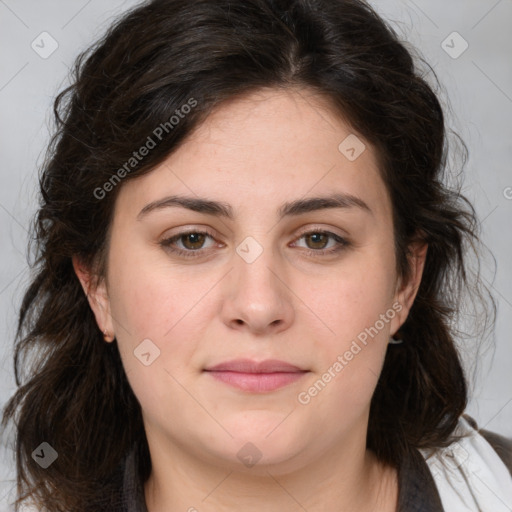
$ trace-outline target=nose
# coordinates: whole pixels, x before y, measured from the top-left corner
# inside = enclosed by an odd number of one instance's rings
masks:
[[[237,254],[234,257],[234,269],[229,273],[225,291],[226,295],[222,308],[223,322],[232,329],[249,331],[254,334],[263,335],[277,334],[290,326],[294,319],[293,299],[294,295],[287,285],[286,272],[283,266],[273,257],[271,249],[265,249],[254,261],[250,262]]]

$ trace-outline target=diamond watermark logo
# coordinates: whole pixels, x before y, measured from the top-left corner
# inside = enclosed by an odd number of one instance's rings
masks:
[[[141,363],[146,366],[150,366],[160,355],[160,350],[157,345],[153,343],[151,339],[145,339],[134,349],[134,354]]]
[[[457,59],[468,49],[469,45],[467,41],[458,32],[454,31],[444,40],[441,44],[442,49],[453,59]]]
[[[262,457],[262,453],[252,442],[248,442],[238,451],[237,455],[238,459],[247,467],[250,468],[254,466]]]
[[[43,31],[31,42],[31,47],[41,58],[46,59],[50,57],[59,47],[58,43],[47,31]]]
[[[247,263],[251,263],[255,261],[263,252],[263,248],[252,236],[247,237],[237,246],[236,251],[239,255]]]
[[[31,455],[34,461],[36,462],[44,469],[48,468],[58,457],[57,451],[47,442],[43,442],[33,451]]]
[[[355,134],[351,134],[347,137],[339,144],[338,149],[349,161],[353,162],[366,150],[366,146]]]

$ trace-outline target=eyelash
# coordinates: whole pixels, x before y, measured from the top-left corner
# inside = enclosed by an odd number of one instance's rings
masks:
[[[214,239],[214,235],[207,231],[192,230],[190,231],[185,231],[159,242],[159,245],[171,252],[179,256],[190,258],[199,257],[203,255],[203,249],[191,250],[186,250],[178,249],[171,246],[174,242],[187,235],[192,234],[207,235]],[[328,235],[338,243],[336,247],[329,249],[322,249],[318,250],[312,249],[305,249],[306,254],[313,257],[334,255],[350,245],[350,244],[347,240],[332,232],[324,230],[313,230],[302,233],[296,240],[299,240],[308,235],[317,234]]]

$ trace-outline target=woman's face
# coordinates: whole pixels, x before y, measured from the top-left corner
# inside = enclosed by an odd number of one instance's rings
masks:
[[[315,460],[365,437],[370,401],[380,374],[390,335],[403,323],[412,302],[422,269],[421,253],[415,280],[402,285],[396,275],[391,203],[378,169],[375,150],[308,90],[264,90],[221,106],[176,152],[149,174],[123,183],[115,206],[108,259],[107,286],[98,288],[92,305],[101,328],[115,334],[127,377],[141,406],[152,456],[159,452],[188,454],[203,461],[242,469],[254,460],[258,467],[274,463],[274,473]],[[264,376],[205,371],[213,366],[239,358],[258,362],[275,358],[300,368],[300,372]],[[197,211],[166,199],[170,197],[189,198],[189,204],[202,200],[221,205]],[[313,197],[332,201],[338,195],[338,207],[325,207],[326,201],[309,202]]]

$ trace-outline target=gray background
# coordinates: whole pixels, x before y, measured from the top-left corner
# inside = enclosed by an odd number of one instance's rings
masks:
[[[481,426],[512,437],[512,341],[510,335],[512,328],[512,232],[510,228],[512,216],[512,129],[510,119],[512,112],[512,0],[381,0],[371,2],[385,18],[391,21],[402,37],[415,45],[436,71],[444,88],[443,101],[450,100],[451,110],[448,119],[451,128],[461,135],[469,147],[470,157],[465,169],[465,193],[474,202],[483,226],[483,240],[496,259],[497,269],[494,278],[492,257],[484,257],[483,275],[490,282],[498,304],[498,314],[494,340],[495,348],[477,356],[470,344],[463,352],[471,372],[471,400],[468,411]],[[12,366],[12,345],[15,331],[17,310],[29,276],[26,260],[27,229],[37,206],[37,166],[42,162],[44,148],[49,139],[48,127],[52,99],[67,83],[67,74],[77,54],[100,36],[116,16],[136,3],[131,0],[0,0],[1,65],[0,70],[1,146],[0,229],[2,250],[0,257],[0,407],[15,390]],[[0,510],[7,510],[7,496],[14,482],[14,473],[8,449],[12,433],[3,432],[0,459]],[[45,60],[32,49],[31,44],[45,30],[58,42],[58,49]],[[456,30],[469,45],[467,50],[456,58],[449,57],[442,45],[452,46],[451,53],[462,50],[463,40],[452,34]],[[478,373],[471,370],[474,358],[478,358]]]

